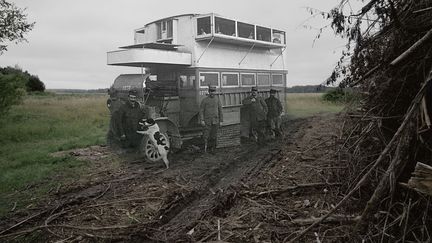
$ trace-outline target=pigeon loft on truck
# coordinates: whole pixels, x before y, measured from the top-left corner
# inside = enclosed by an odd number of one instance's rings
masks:
[[[186,14],[169,17],[151,22],[134,31],[134,44],[122,47],[118,50],[107,52],[107,65],[136,67],[138,72],[131,74],[123,74],[116,78],[111,88],[108,103],[113,121],[113,115],[127,100],[128,94],[132,89],[136,94],[136,99],[142,112],[142,118],[152,118],[158,123],[162,134],[167,137],[171,148],[180,148],[184,140],[202,135],[202,128],[199,123],[199,108],[201,100],[206,97],[209,85],[217,88],[216,95],[223,107],[224,121],[218,135],[218,147],[234,146],[240,144],[240,136],[249,137],[248,110],[242,107],[242,100],[248,96],[252,87],[258,87],[258,95],[265,98],[269,96],[269,89],[278,90],[277,96],[285,108],[286,69],[284,65],[283,52],[286,46],[286,33],[281,30],[224,17],[211,13],[209,14]],[[161,157],[148,158],[151,154],[151,144],[145,144],[144,137],[138,145],[148,159],[157,160]]]

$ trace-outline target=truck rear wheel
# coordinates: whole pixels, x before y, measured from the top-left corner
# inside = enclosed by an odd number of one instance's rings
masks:
[[[162,158],[159,152],[157,147],[153,144],[149,137],[147,135],[143,137],[140,149],[141,154],[148,160],[154,162],[158,161]],[[170,143],[167,135],[163,133],[161,133],[162,137],[160,138],[162,142],[164,142],[168,148],[168,152],[170,147]]]

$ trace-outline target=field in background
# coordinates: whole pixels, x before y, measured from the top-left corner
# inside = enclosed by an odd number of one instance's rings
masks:
[[[288,117],[292,119],[312,116],[317,114],[326,113],[336,113],[341,111],[345,106],[342,104],[338,104],[326,102],[322,100],[322,93],[287,93],[287,98],[286,102],[287,108],[287,113]]]
[[[15,207],[19,208],[30,205],[45,195],[59,184],[59,178],[71,180],[78,177],[83,168],[87,168],[84,162],[76,160],[73,156],[57,157],[52,157],[50,153],[98,144],[105,144],[105,137],[109,121],[109,113],[106,107],[107,95],[93,94],[86,94],[74,95],[69,94],[65,95],[28,96],[22,105],[14,107],[6,118],[0,120],[0,217]],[[290,118],[298,118],[310,116],[320,113],[339,112],[344,106],[331,104],[321,101],[321,94],[301,94],[289,93],[287,100],[288,114]]]
[[[57,174],[74,173],[74,168],[84,164],[70,156],[55,158],[49,155],[54,152],[92,145],[105,143],[105,137],[109,121],[105,95],[49,95],[45,96],[30,96],[25,99],[24,104],[14,107],[6,118],[0,119],[0,216],[15,206],[29,205],[32,200],[36,200],[45,191],[51,189],[56,181],[51,179]],[[35,195],[29,195],[17,192],[21,190],[26,191],[30,186],[38,189]]]

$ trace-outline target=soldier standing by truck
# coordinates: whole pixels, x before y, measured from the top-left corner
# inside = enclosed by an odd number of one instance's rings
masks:
[[[209,86],[209,92],[208,96],[204,98],[201,102],[199,116],[201,125],[204,127],[203,132],[204,146],[204,150],[206,153],[208,148],[213,153],[217,145],[217,135],[218,129],[220,125],[223,121],[223,117],[222,106],[219,100],[215,95],[216,89],[215,87]]]
[[[138,122],[145,117],[139,103],[137,101],[137,90],[130,90],[128,95],[128,99],[120,109],[121,115],[121,130],[122,132],[121,139],[126,141],[126,146],[131,147],[137,147],[141,140],[142,136],[137,133],[138,127]]]
[[[143,117],[143,113],[139,104],[136,99],[137,90],[134,90],[129,91],[127,100],[122,100],[120,106],[116,108],[113,108],[113,112],[111,116],[110,126],[110,130],[108,134],[109,140],[110,145],[117,143],[121,145],[121,147],[137,147],[139,144],[141,139],[141,135],[136,132],[138,129],[138,123]]]
[[[281,127],[280,129],[281,123],[281,116],[283,109],[282,105],[279,99],[275,97],[277,90],[273,89],[270,89],[270,97],[265,100],[266,103],[268,108],[267,119],[268,125],[272,132],[276,137],[280,137],[281,135]]]
[[[249,113],[250,124],[251,128],[251,133],[256,132],[258,137],[257,141],[259,145],[264,145],[266,141],[265,140],[265,133],[267,113],[268,110],[266,102],[262,98],[257,96],[257,91],[258,93],[257,87],[252,87],[251,93],[248,97],[243,100],[243,106],[245,106]]]

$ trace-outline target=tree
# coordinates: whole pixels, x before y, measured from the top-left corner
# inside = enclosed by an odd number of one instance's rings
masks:
[[[23,41],[27,41],[24,35],[32,29],[35,23],[29,23],[27,19],[27,15],[24,13],[25,9],[18,8],[14,3],[10,3],[5,0],[0,0],[0,55],[5,51],[7,51],[7,46],[4,42],[13,42],[16,44]]]
[[[4,116],[8,112],[12,105],[19,104],[22,100],[22,99],[25,94],[25,84],[28,80],[28,78],[21,74],[11,74],[5,75],[0,73],[0,117]]]
[[[43,92],[45,91],[45,87],[44,83],[40,80],[38,76],[34,75],[30,75],[28,79],[28,83],[27,81],[26,86],[28,92],[36,91]]]

